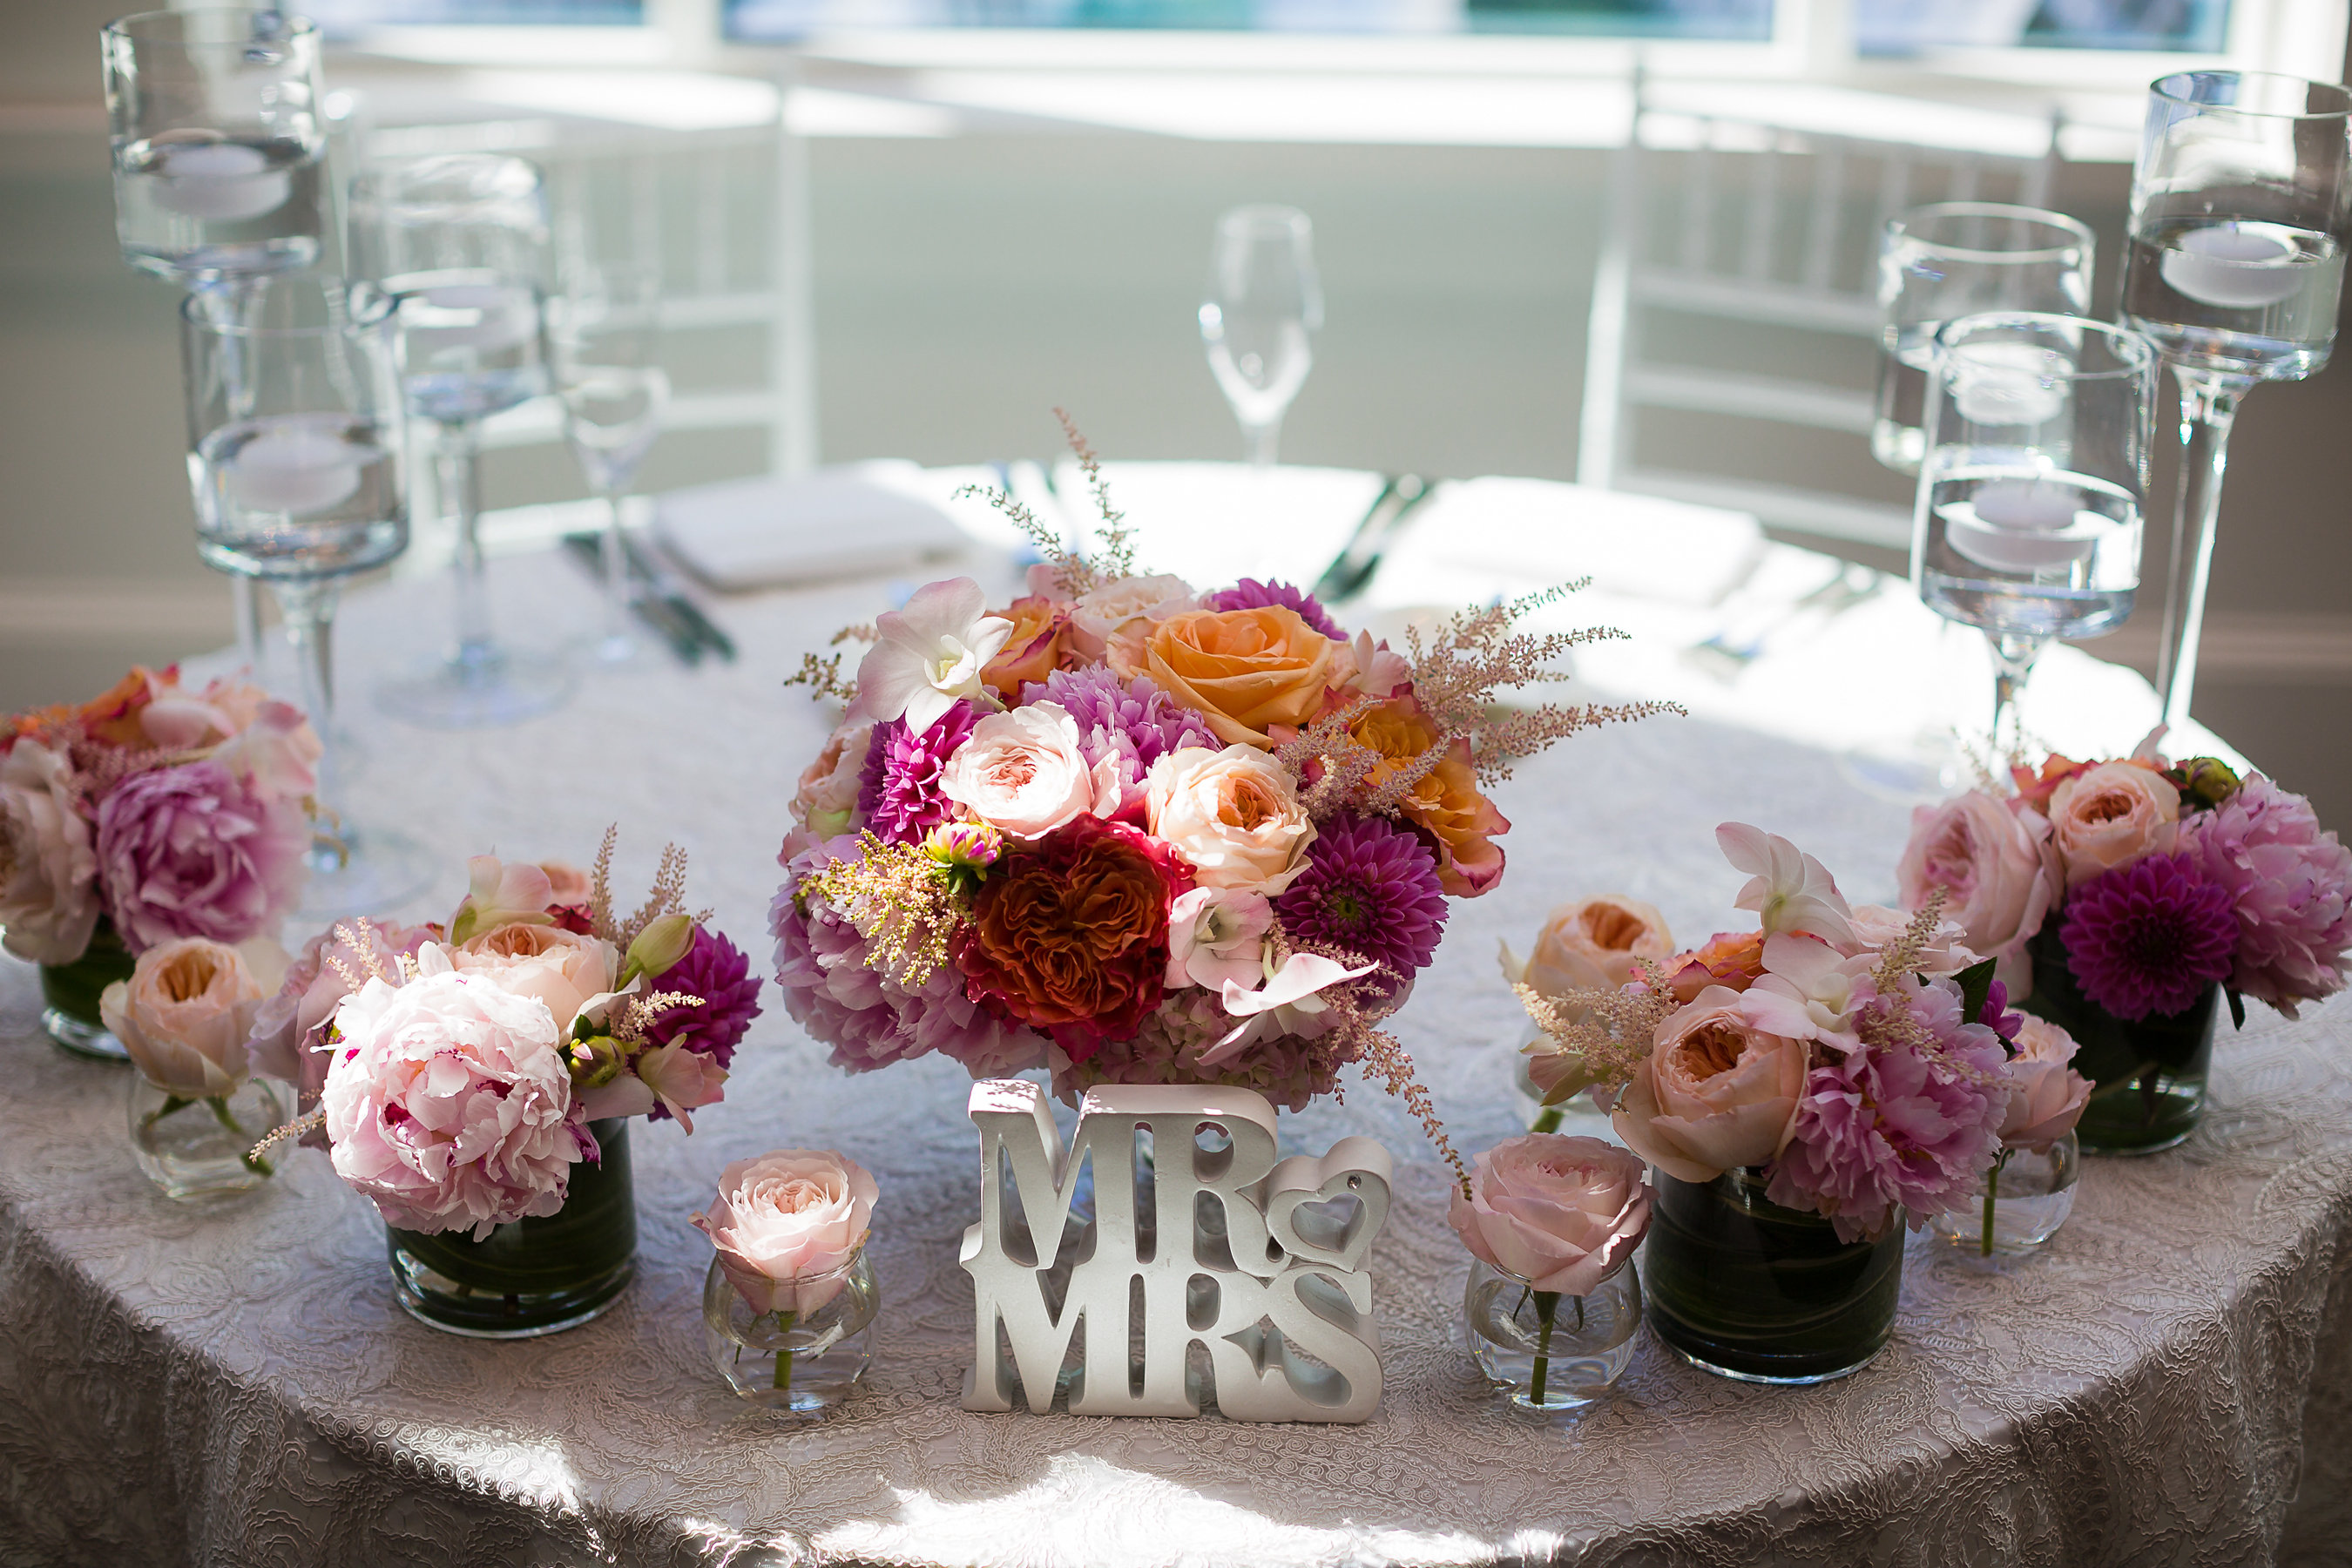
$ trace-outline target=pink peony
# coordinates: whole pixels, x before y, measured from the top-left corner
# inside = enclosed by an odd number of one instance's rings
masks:
[[[852,1160],[834,1152],[782,1150],[727,1165],[709,1210],[693,1215],[690,1221],[711,1239],[720,1268],[754,1313],[806,1314],[830,1302],[845,1285],[843,1275],[865,1245],[879,1192],[874,1177]]]
[[[2308,800],[2252,773],[2231,796],[2211,811],[2190,817],[2181,845],[2206,880],[2225,889],[2234,904],[2237,942],[2228,984],[2294,1017],[2299,1003],[2320,999],[2343,987],[2347,946],[2352,946],[2352,855],[2333,832],[2322,832]]]
[[[299,896],[312,834],[303,809],[292,801],[265,797],[215,760],[134,773],[105,797],[98,811],[97,856],[107,908],[118,931],[133,953],[176,937],[199,936],[231,943],[275,930]]]
[[[97,880],[98,863],[90,826],[81,813],[75,772],[66,753],[21,737],[0,758],[0,936],[9,952],[37,964],[66,964],[79,959],[88,947],[101,910]]]
[[[338,1007],[377,969],[396,984],[401,973],[400,957],[415,954],[425,942],[438,938],[438,928],[427,925],[408,928],[390,923],[351,921],[312,937],[295,958],[278,991],[261,1004],[253,1019],[247,1047],[253,1071],[293,1085],[302,1108],[308,1110],[323,1088],[331,1057],[321,1050]]]
[[[1652,1196],[1640,1158],[1594,1138],[1532,1133],[1515,1137],[1475,1157],[1470,1196],[1456,1187],[1451,1191],[1448,1220],[1472,1255],[1541,1291],[1580,1297],[1589,1294],[1630,1259],[1648,1226]]]
[[[1912,834],[1896,868],[1901,906],[1916,912],[1937,887],[1947,890],[1944,915],[1964,928],[1966,945],[1977,954],[2000,960],[1999,975],[2021,992],[2032,988],[2025,943],[2039,929],[2061,887],[2053,858],[2044,854],[2052,832],[2046,819],[1981,792],[1970,792],[1933,806],[1920,806],[1914,811]]]
[[[571,1166],[597,1153],[593,1136],[574,1111],[572,1088],[555,1021],[543,1002],[503,990],[492,976],[458,972],[440,945],[422,947],[417,978],[397,988],[373,978],[339,1007],[334,1025],[341,1037],[320,1098],[333,1167],[345,1181],[373,1199],[389,1225],[426,1234],[467,1228],[480,1241],[498,1225],[557,1213],[567,1199]]]

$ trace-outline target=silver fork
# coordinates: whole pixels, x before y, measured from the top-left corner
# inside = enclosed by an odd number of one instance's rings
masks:
[[[1727,681],[1762,654],[1773,636],[1802,617],[1818,612],[1822,625],[1876,593],[1883,574],[1855,563],[1844,563],[1832,578],[1735,639],[1729,627],[1723,628],[1705,641],[1684,649],[1684,659]]]

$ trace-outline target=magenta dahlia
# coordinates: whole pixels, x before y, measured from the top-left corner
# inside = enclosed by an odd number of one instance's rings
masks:
[[[2199,876],[2190,855],[2148,856],[2101,874],[2069,890],[2060,935],[2075,978],[2086,998],[2119,1018],[2134,1021],[2179,1013],[2193,1005],[2209,985],[2231,976],[2239,928],[2229,889]]]
[[[1394,975],[1383,978],[1383,995],[1392,995],[1434,956],[1448,910],[1434,857],[1422,839],[1409,829],[1381,817],[1341,811],[1323,823],[1308,852],[1308,864],[1274,904],[1293,942],[1310,942],[1358,953],[1389,967]]]
[[[949,759],[969,736],[976,717],[971,702],[959,700],[926,731],[912,733],[903,718],[877,726],[861,776],[857,809],[868,827],[887,842],[919,844],[929,828],[954,816],[953,805],[940,791],[938,784]]]
[[[1347,640],[1344,633],[1312,595],[1286,583],[1243,578],[1234,586],[1203,595],[1199,601],[1203,608],[1220,612],[1270,606],[1288,607],[1323,636],[1335,640]]]
[[[710,1058],[721,1068],[730,1067],[733,1052],[760,1010],[760,980],[750,973],[750,960],[725,937],[697,926],[688,952],[650,984],[653,990],[688,994],[703,999],[702,1007],[667,1007],[647,1023],[646,1034],[656,1047],[681,1040],[688,1049]],[[667,1113],[658,1104],[650,1115],[657,1119]]]
[[[2323,832],[2308,801],[2252,773],[2225,802],[2184,822],[2183,847],[2204,879],[2227,891],[2237,927],[2229,984],[2295,1017],[2299,1003],[2322,998],[2343,987],[2345,953],[2352,942],[2352,854],[2332,832]]]

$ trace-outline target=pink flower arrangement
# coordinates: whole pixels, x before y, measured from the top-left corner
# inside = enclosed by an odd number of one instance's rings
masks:
[[[931,584],[876,621],[854,684],[813,655],[797,679],[845,703],[845,719],[797,792],[772,917],[776,973],[792,1015],[853,1071],[942,1050],[979,1077],[1048,1066],[1066,1094],[1099,1082],[1244,1084],[1293,1106],[1334,1086],[1344,1065],[1370,1058],[1397,1088],[1408,1068],[1377,1023],[1404,1000],[1444,932],[1448,896],[1476,896],[1500,879],[1506,823],[1480,788],[1508,763],[1589,724],[1654,710],[1547,708],[1502,719],[1487,700],[1502,687],[1556,678],[1546,666],[1575,638],[1516,632],[1526,604],[1465,614],[1411,658],[1341,627],[1309,593],[1256,580],[1203,594],[1176,577],[1137,571],[1117,515],[1106,507],[1100,549],[1082,557],[1042,527],[1025,594],[995,609],[971,578]],[[855,804],[835,781],[859,758]]]
[[[831,1151],[781,1150],[727,1165],[709,1209],[691,1215],[691,1222],[709,1237],[724,1276],[755,1314],[784,1313],[795,1318],[823,1308],[843,1289],[845,1271],[866,1244],[879,1189],[874,1177],[854,1161]]]
[[[199,690],[182,687],[175,667],[160,672],[136,668],[107,693],[79,706],[58,705],[0,720],[0,941],[16,955],[43,964],[67,964],[81,957],[103,921],[133,953],[188,937],[231,944],[274,932],[298,897],[311,837],[308,809],[320,743],[301,711],[246,683],[215,679]]]
[[[760,1009],[745,954],[682,909],[684,855],[666,849],[651,896],[632,913],[616,915],[607,872],[614,842],[610,833],[593,871],[474,858],[469,890],[446,926],[404,928],[356,920],[311,940],[274,995],[258,1004],[242,1045],[255,1069],[288,1080],[320,1108],[293,1125],[306,1131],[322,1128],[337,1173],[375,1202],[390,1225],[418,1232],[469,1229],[478,1240],[499,1224],[556,1213],[566,1200],[572,1164],[602,1156],[591,1122],[632,1115],[675,1118],[690,1133],[692,1111],[721,1100],[732,1053]]]

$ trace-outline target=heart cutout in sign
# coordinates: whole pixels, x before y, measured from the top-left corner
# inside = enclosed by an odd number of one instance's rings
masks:
[[[1352,1136],[1341,1140],[1319,1159],[1302,1155],[1284,1159],[1267,1177],[1264,1210],[1269,1234],[1293,1258],[1352,1271],[1360,1268],[1390,1209],[1391,1162],[1387,1151],[1369,1137]]]

